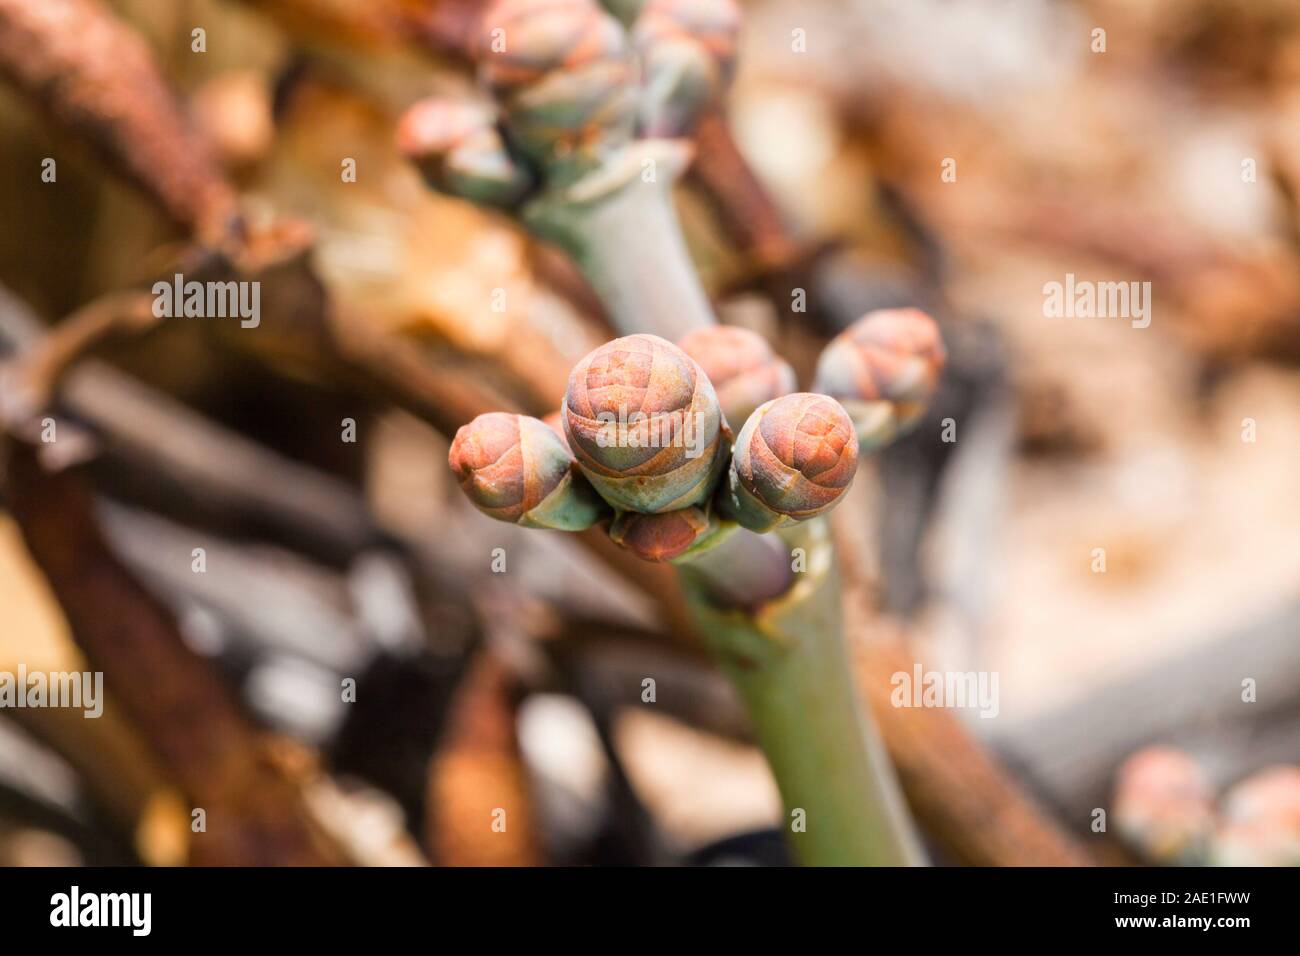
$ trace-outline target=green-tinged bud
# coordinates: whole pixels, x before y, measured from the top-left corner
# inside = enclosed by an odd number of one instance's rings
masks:
[[[1149,747],[1130,757],[1118,771],[1114,807],[1115,822],[1122,838],[1150,862],[1167,864],[1196,862],[1203,856],[1213,825],[1213,794],[1208,781],[1195,761],[1185,753],[1169,747]]]
[[[733,76],[741,13],[735,0],[647,0],[633,28],[633,42],[642,60],[642,90],[640,108],[640,126],[645,135],[655,137],[679,137],[688,133],[705,108],[720,98]]]
[[[714,389],[700,367],[679,348],[658,336],[639,334],[613,340],[590,353],[571,372],[562,412],[570,447],[583,472],[603,498],[618,510],[659,513],[703,505],[709,500],[726,457],[726,434]]]
[[[603,503],[573,466],[573,457],[552,430],[539,419],[507,413],[485,413],[459,429],[449,451],[449,463],[468,499],[489,517],[523,526],[575,531],[587,529],[608,512]]]
[[[840,404],[827,396],[808,393],[795,393],[765,403],[751,415],[737,437],[727,484],[720,503],[721,512],[752,531],[763,532],[803,521],[832,509],[851,485],[858,463],[858,445],[853,424]]]
[[[842,401],[853,419],[863,451],[876,449],[916,425],[927,409],[935,393],[947,357],[937,325],[931,317],[917,309],[893,309],[870,312],[833,340],[819,358],[813,388]]]
[[[1221,822],[1214,839],[1211,861],[1216,865],[1239,866],[1300,866],[1300,768],[1292,766],[1276,766],[1258,772],[1229,790],[1222,803]]]
[[[637,64],[623,27],[593,0],[499,0],[486,10],[481,21],[480,75],[502,105],[511,143],[553,175],[563,170],[566,179],[596,165],[604,153],[630,142],[635,125]]]
[[[416,164],[428,184],[434,189],[483,204],[505,207],[515,206],[531,188],[531,175],[511,157],[495,125],[491,110],[479,104],[440,97],[433,97],[414,103],[401,118],[397,134],[397,144],[401,153]]]
[[[718,526],[701,507],[690,507],[657,514],[644,514],[637,512],[620,512],[610,527],[610,539],[647,561],[662,562],[677,558],[708,537]]]
[[[706,326],[692,331],[680,339],[678,344],[705,372],[714,388],[726,421],[734,428],[744,424],[756,409],[766,402],[793,392],[797,385],[794,371],[786,361],[776,355],[763,337],[747,329],[731,326]]]

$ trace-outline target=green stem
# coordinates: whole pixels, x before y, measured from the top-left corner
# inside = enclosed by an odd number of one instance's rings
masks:
[[[825,523],[816,519],[789,530],[786,543],[729,526],[700,548],[676,561],[695,623],[746,702],[758,743],[765,752],[789,813],[790,836],[800,861],[812,865],[909,865],[924,862],[896,780],[873,725],[857,705],[842,637],[839,581]],[[674,341],[692,329],[714,324],[713,313],[687,253],[672,204],[671,187],[689,158],[689,148],[678,141],[646,140],[613,152],[597,169],[566,185],[549,176],[552,186],[524,207],[523,219],[534,232],[564,248],[587,276],[622,335],[649,331]],[[805,548],[806,569],[793,575],[789,543]]]
[[[601,4],[626,27],[630,28],[635,22],[647,0],[601,0]]]
[[[552,188],[523,208],[524,220],[536,234],[561,246],[568,252],[591,283],[621,335],[649,331],[675,341],[691,329],[714,324],[712,310],[686,250],[672,202],[671,188],[689,159],[689,147],[675,140],[641,140],[616,153],[604,165],[572,185]]]
[[[752,613],[720,606],[707,587],[710,578],[725,573],[716,567],[706,572],[699,565],[716,552],[706,551],[679,566],[691,610],[719,663],[738,688],[748,708],[757,741],[767,756],[785,803],[790,838],[800,861],[808,865],[921,865],[925,861],[896,781],[873,723],[857,703],[842,634],[839,581],[823,522],[817,520],[798,527],[795,545],[805,549],[807,567],[787,594]]]
[[[718,529],[699,546],[673,562],[698,578],[701,594],[718,606],[741,609],[757,607],[788,592],[794,580],[788,549],[775,537],[756,534],[731,522],[719,520],[715,514],[713,519]]]

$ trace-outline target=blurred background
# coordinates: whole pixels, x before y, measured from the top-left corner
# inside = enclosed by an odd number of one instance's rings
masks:
[[[570,263],[506,217],[430,191],[393,145],[398,117],[423,95],[472,92],[476,0],[0,0],[0,663],[0,671],[103,671],[104,716],[51,708],[0,708],[0,863],[436,864],[443,865],[785,863],[779,796],[729,687],[675,627],[670,581],[587,542],[495,524],[464,502],[445,465],[449,435],[479,412],[501,408],[541,415],[557,408],[570,365],[611,335],[593,295]],[[1300,862],[1300,37],[1300,8],[1287,0],[744,0],[736,84],[697,132],[697,158],[677,190],[682,227],[721,320],[759,330],[794,364],[804,384],[825,341],[870,309],[917,304],[941,321],[950,356],[942,392],[925,425],[865,468],[834,525],[856,604],[854,642],[894,654],[860,677],[937,863],[1034,863],[1038,836],[1071,862]],[[889,674],[913,666],[999,675],[999,714],[891,715]],[[261,282],[261,321],[149,318],[149,286],[176,274]],[[1047,314],[1045,285],[1077,281],[1149,284],[1149,320]]]

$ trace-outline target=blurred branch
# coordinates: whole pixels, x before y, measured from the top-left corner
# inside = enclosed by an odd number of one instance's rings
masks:
[[[858,693],[876,716],[886,747],[909,802],[928,834],[949,857],[969,865],[1028,866],[1090,865],[1088,854],[1075,842],[951,712],[940,708],[899,708],[891,703],[894,673],[912,673],[916,657],[897,634],[890,633],[879,607],[874,581],[853,544],[867,523],[862,497],[850,496],[836,517],[844,573],[846,622]]]
[[[1083,848],[1057,826],[948,710],[930,708],[898,708],[891,703],[893,673],[912,673],[915,656],[893,639],[862,639],[855,640],[857,686],[877,717],[885,743],[911,805],[933,840],[960,863],[985,866],[1078,866],[1092,863]]]
[[[467,571],[421,536],[403,544],[376,525],[360,495],[345,483],[285,458],[214,423],[198,413],[96,361],[87,361],[68,371],[61,393],[69,408],[105,435],[107,452],[91,466],[132,500],[141,500],[191,522],[196,514],[211,524],[242,532],[259,531],[338,565],[368,547],[393,547],[415,559],[426,581],[463,584]],[[111,511],[114,540],[138,570],[178,598],[208,606],[265,646],[283,644],[288,637],[299,648],[328,644],[323,635],[338,632],[346,643],[355,645],[356,626],[325,605],[284,568],[259,561],[245,573],[248,557],[220,559],[222,543],[204,537],[213,572],[199,577],[189,572],[188,548],[166,524],[117,509]],[[420,775],[434,749],[443,706],[429,695],[454,679],[452,672],[425,673],[430,663],[420,654],[392,658],[380,653],[357,675],[366,699],[386,702],[373,716],[387,720],[402,714],[413,723],[405,729],[409,746],[402,752],[407,768],[373,758],[374,721],[363,721],[362,709],[352,712],[334,751],[339,764],[391,789],[418,826],[424,804],[403,781],[412,772]],[[0,344],[20,342],[39,350],[42,329],[16,300],[0,301]],[[393,530],[403,537],[417,532],[410,528]],[[336,624],[321,631],[323,619]]]
[[[80,712],[57,708],[28,708],[6,711],[6,715],[74,767],[91,801],[124,843],[134,843],[136,852],[148,863],[172,864],[170,840],[164,845],[155,845],[141,830],[148,816],[151,802],[172,794],[171,784],[138,729],[122,716],[115,701],[110,699],[105,703],[103,715],[94,720],[86,720]]]
[[[16,349],[23,356],[61,355],[58,363],[47,363],[41,386],[43,408],[56,388],[72,413],[104,434],[117,469],[127,468],[138,479],[150,477],[135,486],[138,492],[153,493],[152,504],[175,500],[210,517],[238,518],[245,526],[262,527],[317,554],[338,560],[381,539],[354,493],[340,481],[292,461],[217,425],[171,398],[134,381],[101,362],[89,359],[72,368],[72,350],[59,343],[88,340],[61,332],[65,322],[44,338],[43,329],[16,298],[0,287],[0,348]],[[28,367],[18,358],[11,367],[17,369]],[[5,392],[5,405],[15,405]]]
[[[447,725],[449,731],[429,769],[429,822],[426,841],[433,859],[443,866],[533,866],[541,864],[541,848],[516,735],[515,714],[518,692],[508,670],[486,648],[476,653],[456,691]]]
[[[291,768],[277,756],[278,748],[252,726],[212,666],[187,646],[169,613],[120,565],[101,535],[87,487],[71,472],[51,473],[41,466],[35,446],[13,439],[8,446],[6,495],[32,552],[58,598],[76,638],[93,667],[101,669],[120,702],[189,795],[207,814],[208,832],[192,841],[193,860],[214,863],[342,863],[341,854],[313,825],[302,801],[302,788],[309,774],[302,768]]]
[[[12,422],[30,416],[49,403],[59,379],[68,368],[96,346],[118,335],[136,334],[156,324],[150,296],[135,291],[109,294],[79,309],[46,334],[18,361],[0,365],[3,389],[0,417]]]
[[[144,191],[176,223],[197,234],[216,237],[224,233],[234,209],[234,194],[218,171],[203,140],[190,130],[143,40],[97,0],[0,0],[0,74],[45,108],[62,125],[92,145],[113,166]]]
[[[332,0],[243,0],[244,4],[265,14],[287,33],[305,39],[337,43],[360,48],[414,44],[452,63],[462,64],[475,54],[479,18],[486,0],[368,0],[366,4],[339,3]]]
[[[1108,806],[1116,768],[1133,752],[1154,742],[1174,744],[1194,752],[1202,748],[1215,754],[1208,764],[1224,784],[1271,762],[1294,762],[1300,754],[1295,733],[1297,705],[1293,691],[1300,683],[1300,605],[1294,601],[1244,627],[1202,642],[1194,649],[1109,684],[1039,716],[999,730],[995,740],[999,748],[1027,768],[1053,799],[1081,820],[1097,806]],[[1257,701],[1245,702],[1243,682],[1247,677],[1257,681]],[[1270,735],[1269,724],[1279,724]]]
[[[449,363],[435,360],[410,343],[371,331],[360,318],[334,317],[323,289],[302,290],[303,283],[317,282],[306,259],[312,242],[301,230],[268,230],[255,236],[230,231],[236,214],[234,189],[213,162],[205,139],[185,123],[177,103],[142,39],[94,0],[55,0],[35,6],[21,0],[0,0],[0,72],[79,136],[94,144],[112,167],[143,188],[156,204],[200,243],[227,250],[206,264],[246,274],[267,272],[268,290],[293,285],[322,306],[313,317],[296,297],[284,305],[285,320],[278,323],[281,339],[271,344],[283,350],[285,359],[305,358],[360,381],[451,430],[481,411],[513,405],[495,390]],[[191,249],[192,265],[202,266],[205,253]]]
[[[790,287],[808,287],[808,269],[824,247],[808,247],[795,240],[774,201],[737,146],[723,111],[716,107],[704,115],[693,133],[697,147],[694,161],[687,170],[686,181],[706,202],[726,236],[755,272],[751,280],[761,283],[783,280],[789,287],[773,297],[783,312],[788,304]]]

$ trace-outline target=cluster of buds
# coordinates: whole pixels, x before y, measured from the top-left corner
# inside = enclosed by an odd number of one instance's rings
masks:
[[[795,392],[795,373],[757,334],[740,328],[712,326],[690,332],[678,346],[654,335],[638,334],[615,339],[591,352],[572,369],[557,423],[498,413],[481,416],[460,429],[450,450],[450,464],[471,502],[493,518],[533,526],[579,531],[603,521],[612,539],[649,561],[673,560],[709,547],[731,527],[762,533],[811,519],[832,509],[850,487],[860,458],[853,420],[839,402],[825,395]]]
[[[721,95],[732,77],[740,18],[736,0],[649,0],[620,11],[630,19],[627,27],[594,0],[497,0],[482,13],[478,52],[479,78],[495,105],[466,104],[438,96],[414,105],[398,145],[422,167],[434,188],[490,205],[519,204],[528,190],[494,192],[486,199],[473,185],[481,180],[531,185],[532,170],[540,176],[539,186],[566,187],[607,163],[638,137],[680,137],[689,132],[702,112]],[[415,134],[438,116],[436,136]],[[441,175],[443,167],[457,168],[458,176]]]
[[[617,17],[594,0],[498,0],[487,7],[479,22],[478,72],[489,102],[469,105],[437,97],[414,104],[403,121],[397,143],[434,189],[511,212],[539,237],[563,247],[586,276],[616,327],[624,333],[653,329],[675,339],[690,329],[713,323],[708,301],[691,267],[672,205],[671,188],[693,157],[693,147],[683,139],[706,109],[720,97],[733,72],[740,15],[735,0],[633,0],[616,5]]]
[[[1119,771],[1114,809],[1121,835],[1143,858],[1153,863],[1182,865],[1208,863],[1233,866],[1300,866],[1300,767],[1281,766],[1264,769],[1227,790],[1216,809],[1214,789],[1194,758],[1171,747],[1148,747],[1129,758]]]

